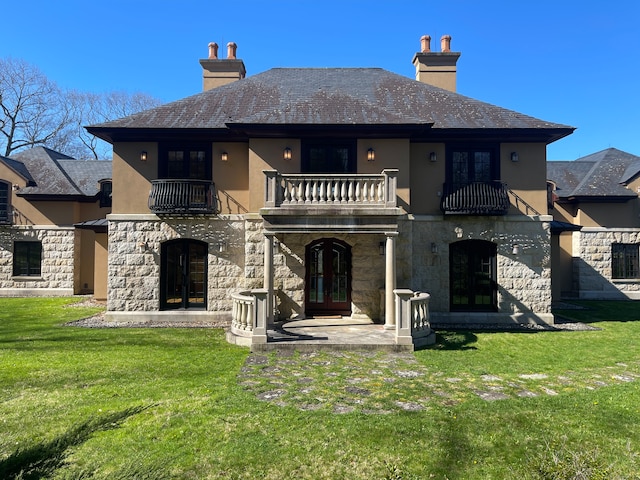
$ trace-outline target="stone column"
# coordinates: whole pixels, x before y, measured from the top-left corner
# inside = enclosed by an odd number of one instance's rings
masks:
[[[396,288],[396,261],[395,242],[399,232],[386,232],[385,259],[385,320],[384,329],[391,329],[395,328],[395,318],[394,291]]]
[[[274,242],[275,234],[272,232],[265,232],[264,255],[264,289],[268,292],[266,305],[267,311],[267,325],[273,325],[274,321],[274,260]]]

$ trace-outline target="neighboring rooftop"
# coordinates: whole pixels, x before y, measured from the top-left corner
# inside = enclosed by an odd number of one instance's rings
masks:
[[[547,178],[556,184],[556,194],[560,198],[569,199],[579,197],[601,197],[634,198],[638,195],[625,187],[626,183],[637,176],[640,172],[640,157],[613,148],[609,148],[573,161],[553,161],[547,162]]]
[[[99,193],[99,180],[111,179],[112,161],[86,161],[78,160],[45,147],[35,147],[17,153],[10,158],[0,157],[1,161],[25,178],[27,186],[20,189],[19,195],[62,196],[85,196],[92,197]]]

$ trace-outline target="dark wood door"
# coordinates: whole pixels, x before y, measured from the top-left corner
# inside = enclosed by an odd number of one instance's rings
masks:
[[[206,307],[207,275],[206,263],[207,257],[207,245],[202,242],[186,240],[169,241],[163,245],[161,254],[162,258],[161,285],[161,309],[187,309],[192,308],[201,309]]]
[[[306,314],[310,316],[337,315],[351,315],[351,253],[349,245],[336,239],[323,239],[308,245],[306,253],[306,272],[305,295]]]

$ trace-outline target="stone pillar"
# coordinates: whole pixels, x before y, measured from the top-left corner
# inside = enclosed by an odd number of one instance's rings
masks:
[[[386,232],[385,258],[385,320],[384,329],[390,329],[395,328],[395,318],[394,291],[396,288],[396,261],[395,242],[399,232]]]
[[[267,343],[267,330],[268,314],[267,307],[269,295],[265,289],[256,289],[251,291],[251,293],[254,298],[254,317],[252,320],[254,323],[252,331],[252,337],[251,344],[262,344]]]
[[[271,232],[265,232],[264,255],[264,289],[268,292],[266,305],[267,311],[267,325],[273,325],[274,321],[274,242],[275,234]]]

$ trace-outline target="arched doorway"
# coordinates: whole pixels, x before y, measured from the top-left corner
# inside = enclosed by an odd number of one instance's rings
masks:
[[[346,243],[336,239],[320,239],[308,245],[306,249],[305,308],[305,313],[309,316],[338,315],[351,315],[351,247]]]
[[[496,243],[480,240],[466,240],[450,244],[450,311],[497,311],[496,252]]]
[[[207,261],[208,245],[200,241],[183,239],[165,242],[161,248],[161,310],[178,309],[206,309],[207,279]]]

